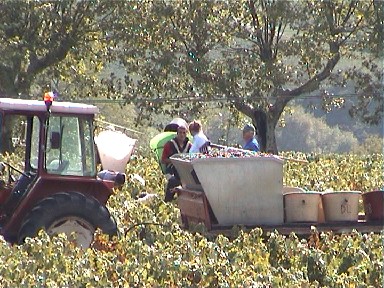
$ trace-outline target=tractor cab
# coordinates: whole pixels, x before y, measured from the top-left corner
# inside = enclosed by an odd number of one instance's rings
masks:
[[[44,101],[4,98],[0,98],[0,149],[1,155],[0,174],[2,178],[0,184],[0,231],[7,241],[22,243],[26,237],[34,237],[40,228],[44,229],[51,234],[63,232],[69,234],[74,231],[83,239],[79,246],[88,246],[92,240],[95,229],[99,227],[108,234],[115,234],[117,230],[116,224],[106,208],[105,205],[118,179],[120,185],[125,182],[125,177],[120,173],[103,171],[99,176],[97,170],[96,151],[93,122],[98,108],[92,105],[67,102],[53,102],[50,97]],[[33,211],[41,209],[39,213]]]

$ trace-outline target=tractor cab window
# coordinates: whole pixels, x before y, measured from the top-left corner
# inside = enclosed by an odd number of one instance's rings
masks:
[[[53,174],[87,176],[93,176],[96,174],[95,165],[95,161],[92,132],[91,119],[85,119],[78,117],[67,117],[51,116],[49,120],[46,138],[45,165],[46,172]]]
[[[38,117],[14,114],[9,114],[4,113],[0,115],[0,145],[1,161],[9,164],[14,167],[13,171],[22,171],[29,174],[37,172],[38,156],[40,123]],[[29,133],[33,126],[34,133]]]
[[[40,124],[39,120],[37,116],[34,116],[32,120],[32,125],[31,142],[31,146],[30,165],[33,170],[36,170],[38,167],[38,160],[39,146],[40,148],[39,142],[40,128]]]
[[[7,152],[10,153],[20,154],[21,151],[23,155],[24,153],[26,141],[26,136],[27,118],[28,117],[14,114],[4,114],[6,115],[1,115],[0,120],[0,127],[1,142],[0,147],[1,153]]]

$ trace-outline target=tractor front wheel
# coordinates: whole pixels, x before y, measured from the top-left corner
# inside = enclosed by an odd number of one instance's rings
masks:
[[[19,232],[18,241],[21,245],[27,237],[35,237],[40,229],[44,229],[49,235],[56,235],[62,233],[66,234],[68,238],[75,242],[77,246],[84,248],[90,247],[94,237],[95,229],[100,228],[106,234],[113,236],[117,235],[117,227],[116,223],[105,206],[101,205],[94,197],[87,197],[80,193],[74,192],[69,193],[58,193],[44,199],[35,206],[25,218]],[[74,239],[70,238],[74,235]]]

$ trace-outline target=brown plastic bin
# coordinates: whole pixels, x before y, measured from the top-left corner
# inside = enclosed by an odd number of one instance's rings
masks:
[[[366,221],[384,221],[384,191],[382,190],[378,190],[376,191],[372,191],[363,193],[362,195],[364,207]]]

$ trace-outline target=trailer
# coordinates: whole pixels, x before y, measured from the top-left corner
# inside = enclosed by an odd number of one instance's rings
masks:
[[[293,232],[298,235],[310,235],[315,227],[318,232],[350,233],[354,230],[364,233],[379,233],[384,231],[384,191],[373,191],[365,193],[358,191],[340,191],[328,192],[306,191],[297,187],[283,187],[283,166],[284,160],[277,156],[250,152],[242,152],[240,156],[227,151],[215,152],[214,157],[207,155],[178,154],[171,157],[171,161],[179,173],[182,185],[174,189],[177,194],[177,204],[179,208],[183,225],[186,229],[190,229],[195,223],[202,223],[210,234],[229,234],[232,228],[236,226],[248,229],[259,227],[267,234],[274,231],[287,235]],[[364,202],[364,214],[358,211],[359,202]]]

